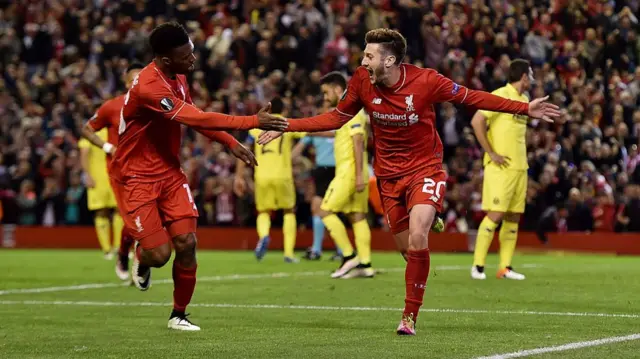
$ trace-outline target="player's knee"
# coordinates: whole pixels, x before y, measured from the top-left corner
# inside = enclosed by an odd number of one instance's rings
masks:
[[[505,217],[505,213],[501,212],[496,212],[492,211],[487,214],[487,216],[488,218],[495,223],[500,223],[503,219]]]
[[[351,219],[352,223],[356,223],[361,221],[365,219],[366,219],[366,215],[363,213],[352,213],[351,215]]]
[[[504,216],[504,220],[510,222],[515,223],[519,223],[520,219],[520,214],[516,213],[508,213]]]
[[[109,217],[109,209],[103,208],[104,209],[97,210],[95,214],[96,217],[103,217],[101,218]]]
[[[163,267],[169,260],[171,256],[171,248],[168,243],[152,249],[144,250],[142,255],[148,259],[146,262],[152,267],[157,267],[155,268]]]
[[[325,210],[324,210],[321,208],[319,208],[316,213],[316,215],[322,218],[323,218],[332,214],[332,212]]]
[[[179,235],[173,238],[174,248],[175,246],[176,253],[191,253],[195,254],[195,250],[197,243],[197,241],[195,233],[189,233],[185,234]]]

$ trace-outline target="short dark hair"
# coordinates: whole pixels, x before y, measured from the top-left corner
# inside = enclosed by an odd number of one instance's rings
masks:
[[[530,65],[529,61],[522,59],[516,59],[511,62],[509,68],[508,79],[509,83],[520,81],[522,76],[529,73]]]
[[[275,114],[282,114],[282,113],[284,109],[284,103],[280,97],[276,96],[270,101],[271,103],[271,112]]]
[[[404,36],[398,31],[386,28],[378,28],[367,32],[365,36],[365,42],[368,44],[380,44],[383,49],[396,57],[395,64],[400,64],[406,55],[407,49],[407,42]]]
[[[129,73],[130,71],[138,69],[142,69],[145,67],[142,63],[138,62],[132,62],[127,68],[125,72],[125,73]]]
[[[154,56],[161,55],[168,55],[171,50],[186,44],[190,41],[188,33],[182,25],[174,21],[170,22],[164,23],[154,28],[149,37],[149,42]]]
[[[347,85],[347,81],[344,75],[341,73],[337,71],[333,71],[333,72],[328,73],[321,78],[321,84],[326,84],[338,86],[342,88],[342,89],[346,89]]]

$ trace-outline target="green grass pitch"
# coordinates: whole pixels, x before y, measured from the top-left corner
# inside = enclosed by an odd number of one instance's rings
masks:
[[[326,260],[287,265],[279,252],[269,252],[263,262],[257,263],[251,252],[199,252],[198,286],[189,311],[193,321],[204,329],[197,333],[174,332],[166,328],[172,297],[170,266],[152,272],[152,288],[145,293],[121,284],[114,275],[113,262],[104,261],[98,251],[38,251],[0,250],[0,358],[378,358],[474,358],[568,344],[567,350],[536,354],[534,358],[640,358],[640,339],[580,348],[578,343],[640,333],[639,265],[638,258],[582,255],[517,255],[515,268],[528,276],[521,282],[494,279],[496,256],[489,256],[486,281],[472,281],[469,276],[471,254],[432,254],[432,267],[416,337],[397,337],[395,333],[404,299],[404,262],[398,254],[374,252],[374,266],[384,271],[373,279],[333,280],[328,276],[337,263]],[[511,357],[523,357],[525,351]]]

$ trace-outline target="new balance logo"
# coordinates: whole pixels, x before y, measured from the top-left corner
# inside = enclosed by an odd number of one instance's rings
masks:
[[[381,104],[382,100],[379,98],[374,98],[372,101],[372,103],[377,105]]]

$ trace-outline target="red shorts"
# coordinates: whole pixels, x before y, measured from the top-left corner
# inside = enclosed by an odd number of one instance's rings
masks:
[[[114,181],[114,190],[125,225],[134,239],[139,241],[144,249],[154,248],[166,243],[173,237],[188,233],[195,232],[198,213],[186,177],[182,172],[167,178],[154,182],[141,182],[129,180],[125,183]]]
[[[428,204],[434,207],[438,213],[442,210],[442,204],[446,191],[446,183],[447,175],[440,164],[424,168],[408,176],[395,179],[378,179],[378,186],[383,207],[392,233],[395,234],[405,231],[409,228],[409,213],[413,207],[418,204]]]

